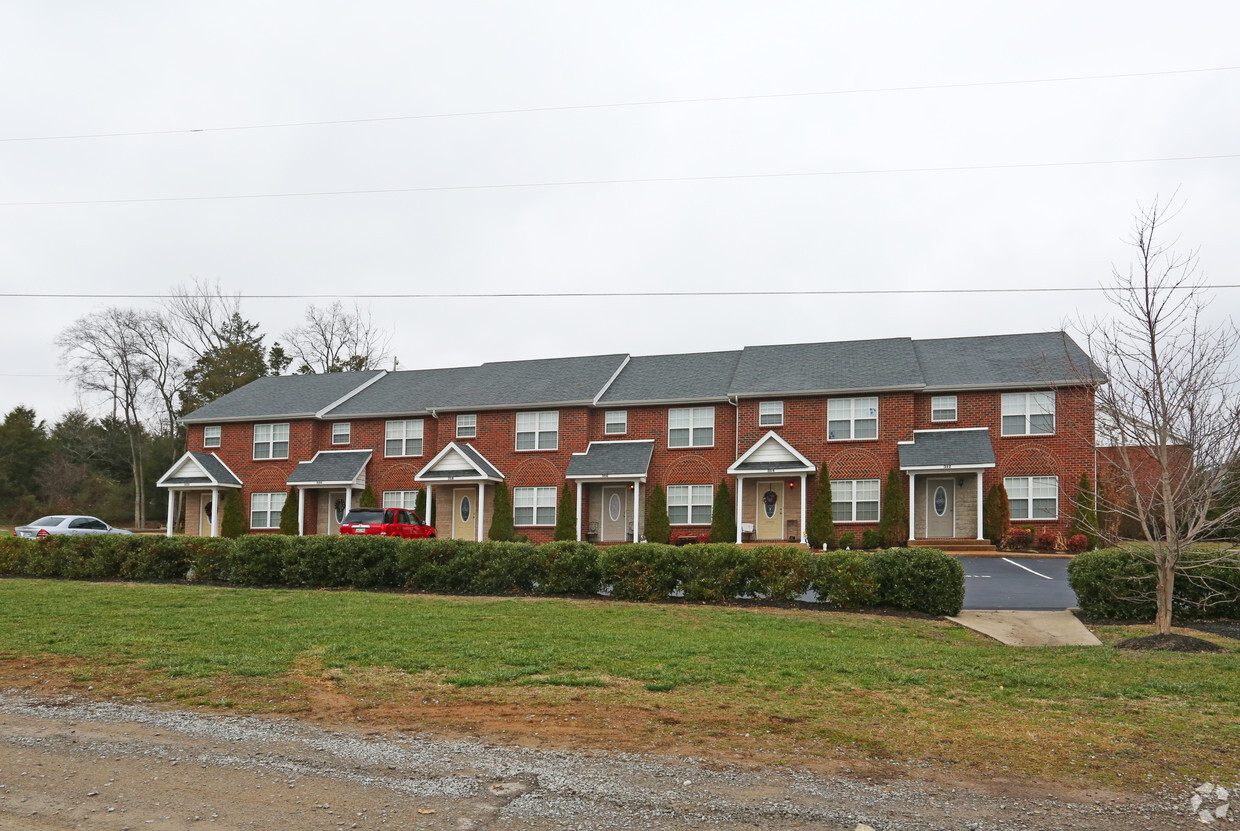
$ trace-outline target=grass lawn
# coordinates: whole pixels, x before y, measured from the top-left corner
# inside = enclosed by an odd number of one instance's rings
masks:
[[[942,620],[818,611],[620,603],[602,600],[460,598],[342,591],[247,590],[215,587],[2,579],[0,583],[0,684],[36,689],[76,689],[94,695],[136,696],[247,711],[322,712],[382,725],[612,748],[755,756],[765,763],[922,761],[971,775],[1030,777],[1139,790],[1205,779],[1231,781],[1240,769],[1240,649],[1222,655],[1135,653],[1109,647],[1009,649]],[[1132,626],[1099,629],[1108,644],[1137,633]]]

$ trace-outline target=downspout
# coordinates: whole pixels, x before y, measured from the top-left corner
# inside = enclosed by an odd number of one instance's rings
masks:
[[[734,448],[733,463],[739,456],[739,401],[737,397],[729,394],[726,398],[728,402],[734,407],[735,415],[734,440]]]

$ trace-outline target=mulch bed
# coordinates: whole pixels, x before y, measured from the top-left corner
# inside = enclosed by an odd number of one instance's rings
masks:
[[[1116,644],[1116,648],[1121,649],[1144,651],[1170,651],[1190,653],[1220,653],[1229,651],[1214,643],[1197,637],[1175,634],[1168,635],[1154,635],[1132,638]]]

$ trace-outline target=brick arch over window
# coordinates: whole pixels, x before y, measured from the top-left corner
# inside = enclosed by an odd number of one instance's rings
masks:
[[[1060,465],[1058,459],[1044,448],[1034,445],[1021,445],[1005,455],[999,466],[1000,476],[1040,476],[1058,475],[1060,471]]]
[[[673,484],[688,483],[712,484],[718,481],[720,477],[715,468],[700,455],[688,455],[680,458],[668,468],[666,481]]]
[[[382,490],[415,490],[425,486],[416,482],[414,477],[422,465],[402,462],[387,466],[381,477],[375,476],[372,486],[375,490],[379,490],[378,484],[382,484]]]
[[[289,488],[287,481],[290,474],[288,471],[275,469],[263,469],[247,478],[245,483],[249,492],[286,492]]]
[[[507,478],[509,485],[513,487],[532,486],[545,486],[554,485],[562,481],[563,477],[557,468],[548,459],[532,458],[521,462]]]
[[[885,477],[888,471],[887,467],[872,453],[862,450],[847,450],[831,457],[826,460],[829,475],[833,479],[872,479]]]

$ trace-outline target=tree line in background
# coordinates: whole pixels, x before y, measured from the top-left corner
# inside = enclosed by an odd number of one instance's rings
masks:
[[[150,521],[166,522],[166,499],[156,492],[155,481],[185,450],[185,435],[178,418],[261,377],[292,372],[305,374],[374,369],[388,362],[391,334],[374,325],[369,312],[337,302],[322,308],[309,304],[302,321],[268,346],[258,324],[242,316],[239,295],[225,293],[218,283],[197,280],[174,289],[155,309],[110,306],[82,316],[61,331],[55,341],[70,382],[86,398],[109,414],[93,418],[83,406],[67,413],[50,426],[31,408],[19,405],[6,414],[0,428],[0,520],[25,522],[43,513],[91,513],[109,521],[143,527]]]

